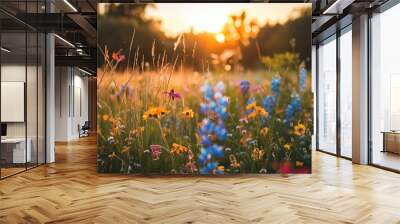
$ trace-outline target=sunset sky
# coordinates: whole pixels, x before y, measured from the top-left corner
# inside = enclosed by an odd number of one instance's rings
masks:
[[[248,19],[250,20],[255,18],[261,25],[265,24],[267,20],[273,23],[280,22],[284,22],[289,18],[298,16],[294,10],[298,8],[305,8],[310,7],[310,4],[306,4],[284,3],[280,4],[264,3],[207,3],[157,3],[154,8],[149,8],[146,12],[148,18],[155,18],[160,20],[165,33],[170,36],[175,36],[182,32],[189,31],[193,26],[194,32],[207,32],[218,33],[229,18],[229,15],[238,14],[244,10],[247,12]]]

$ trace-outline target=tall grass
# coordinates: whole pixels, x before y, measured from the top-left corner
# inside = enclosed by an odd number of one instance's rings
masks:
[[[207,63],[203,66],[203,70],[197,72],[185,65],[185,58],[194,56],[196,49],[186,49],[184,36],[180,35],[173,47],[173,58],[167,58],[166,50],[156,51],[157,44],[154,40],[152,47],[147,52],[139,46],[133,47],[133,36],[127,60],[120,50],[110,55],[106,47],[102,51],[105,63],[98,71],[98,172],[185,174],[260,173],[293,172],[307,173],[311,172],[311,154],[310,150],[312,127],[312,95],[310,89],[310,77],[298,61],[288,61],[296,64],[295,68],[273,66],[274,69],[242,72],[213,72]],[[217,126],[206,133],[202,132],[206,120]],[[228,101],[227,106],[218,111],[219,101],[224,96]],[[151,54],[152,61],[144,61],[144,54]],[[124,60],[128,61],[126,68],[120,69],[120,63]],[[208,93],[203,91],[205,85],[212,87]],[[221,151],[210,147],[214,145],[220,147]],[[278,63],[268,59],[269,63]],[[209,92],[213,97],[206,97]],[[224,90],[216,90],[222,86]],[[206,105],[207,109],[200,109]],[[213,157],[218,154],[223,156]],[[220,118],[226,114],[226,118]]]

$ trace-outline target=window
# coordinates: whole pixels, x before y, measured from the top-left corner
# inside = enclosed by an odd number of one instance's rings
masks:
[[[352,158],[352,37],[351,26],[350,26],[343,31],[340,37],[340,102],[340,154],[345,157]]]
[[[334,36],[318,47],[318,96],[317,100],[318,108],[318,149],[324,151],[332,153],[336,153],[336,131],[336,93],[336,79],[337,75],[336,66],[336,36]]]
[[[371,70],[371,97],[370,101],[371,107],[370,115],[371,123],[371,135],[372,145],[371,156],[373,164],[400,171],[400,106],[398,96],[400,96],[400,65],[398,57],[400,50],[400,32],[396,28],[400,19],[400,3],[382,13],[374,15],[371,19]]]

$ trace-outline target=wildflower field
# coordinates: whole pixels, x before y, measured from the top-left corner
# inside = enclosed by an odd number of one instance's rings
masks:
[[[118,50],[111,52],[103,45],[101,49],[104,64],[100,65],[98,71],[98,151],[97,166],[99,172],[135,173],[148,174],[183,174],[187,175],[206,174],[211,175],[249,173],[311,173],[311,137],[313,129],[313,102],[311,88],[311,75],[295,52],[288,52],[270,57],[257,57],[264,66],[259,69],[235,69],[224,66],[220,69],[208,65],[201,69],[195,69],[185,64],[185,43],[180,36],[175,43],[173,57],[168,60],[164,53],[157,56],[154,42],[151,48],[140,51]],[[152,55],[152,60],[146,61],[142,54]]]

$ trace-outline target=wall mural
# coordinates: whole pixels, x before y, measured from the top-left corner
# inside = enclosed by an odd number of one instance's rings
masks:
[[[153,174],[215,175],[249,173],[311,173],[311,137],[313,130],[313,96],[311,90],[311,4],[235,3],[178,3],[120,4],[104,3],[99,5],[98,26],[98,149],[97,164],[98,172]]]

